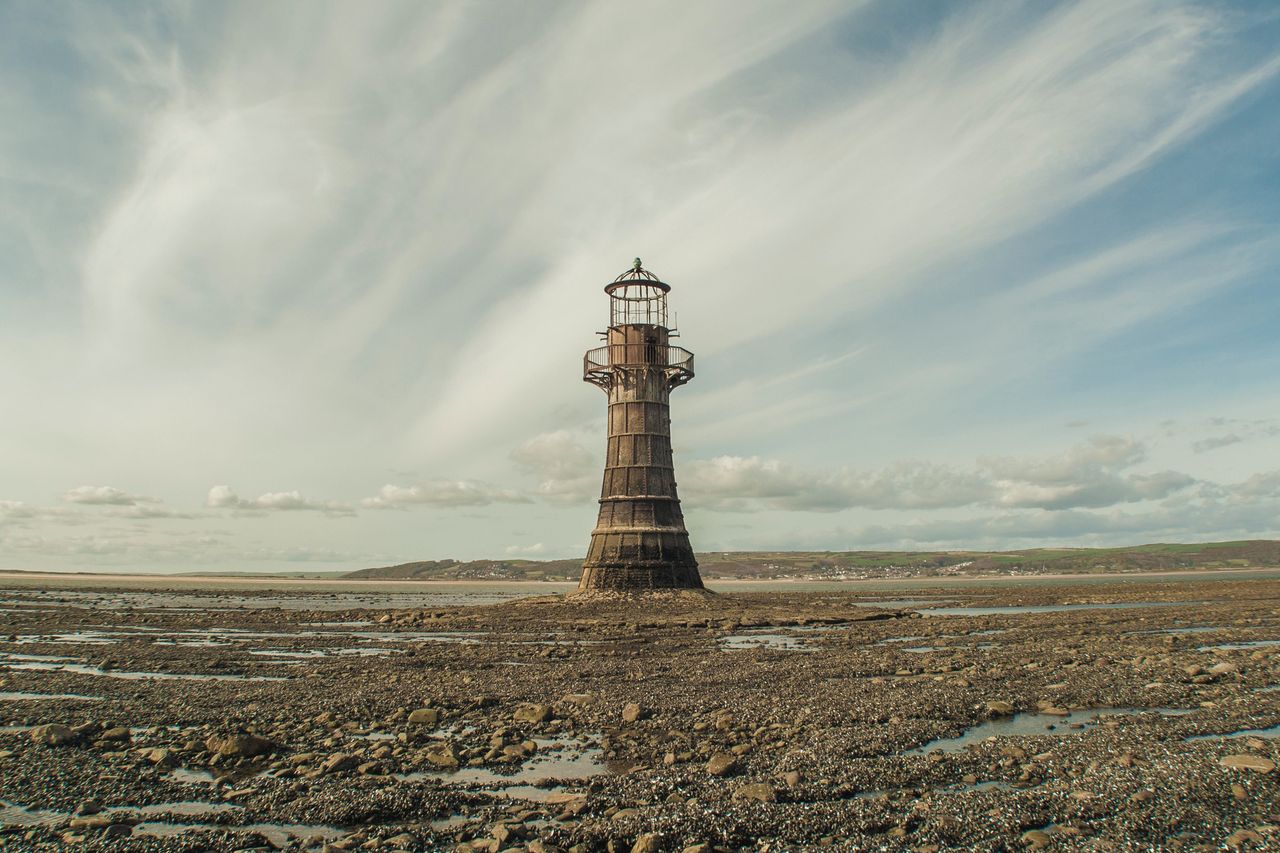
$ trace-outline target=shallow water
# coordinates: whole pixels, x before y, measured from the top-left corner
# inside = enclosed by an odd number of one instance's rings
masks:
[[[914,753],[957,752],[994,736],[1036,736],[1050,734],[1057,736],[1075,734],[1097,725],[1101,716],[1130,716],[1148,713],[1154,713],[1164,716],[1176,716],[1194,713],[1189,709],[1155,708],[1100,708],[1087,710],[1073,711],[1066,717],[1035,712],[1022,712],[1009,717],[993,718],[970,728],[958,736],[931,741],[909,751]]]
[[[14,691],[0,691],[0,701],[50,700],[102,701],[102,697],[98,697],[78,694],[43,694]]]
[[[62,671],[128,680],[178,680],[201,681],[285,681],[285,678],[273,676],[256,676],[232,674],[205,674],[110,670],[105,670],[99,667],[85,664],[32,661],[33,662],[0,663],[0,668],[13,670]]]
[[[1280,639],[1270,639],[1266,640],[1262,640],[1220,644],[1203,646],[1197,647],[1197,651],[1234,650],[1242,650],[1280,645]]]
[[[623,768],[614,768],[603,759],[603,750],[572,738],[535,739],[540,751],[507,773],[484,767],[465,767],[455,770],[423,771],[392,775],[398,780],[407,782],[438,780],[450,785],[483,786],[484,792],[523,799],[543,800],[564,788],[563,783],[578,782],[611,772],[620,772]]]
[[[1228,733],[1218,734],[1213,733],[1189,736],[1184,739],[1187,741],[1212,740],[1222,740],[1246,737],[1271,738],[1280,738],[1280,724],[1267,728],[1239,730]]]
[[[1028,613],[1051,613],[1084,610],[1103,610],[1184,606],[1202,603],[1200,602],[1149,602],[1126,602],[1042,605],[970,606],[949,606],[918,609],[915,611],[925,616],[989,616]]]
[[[742,633],[721,638],[719,642],[723,650],[736,650],[758,648],[766,648],[790,651],[809,651],[813,650],[802,639],[784,634],[770,633]]]

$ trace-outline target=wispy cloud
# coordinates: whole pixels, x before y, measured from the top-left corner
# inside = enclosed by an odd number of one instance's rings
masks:
[[[574,541],[599,483],[601,398],[575,375],[606,308],[599,286],[637,253],[674,283],[672,299],[700,373],[673,405],[678,474],[692,505],[770,512],[848,512],[850,532],[893,512],[928,520],[962,507],[986,507],[1012,518],[1158,502],[1210,483],[1239,483],[1280,463],[1278,437],[1244,426],[1273,404],[1270,334],[1241,327],[1280,308],[1263,276],[1280,264],[1272,186],[1280,177],[1273,137],[1280,39],[1269,11],[1179,0],[908,4],[817,0],[783,7],[760,0],[542,6],[392,1],[377,4],[9,5],[0,17],[0,187],[0,382],[7,404],[0,456],[7,496],[35,508],[73,482],[137,483],[158,501],[103,485],[71,489],[57,508],[100,524],[111,512],[164,529],[261,512],[265,554],[326,536],[325,517],[364,509],[502,507],[507,542],[536,521],[541,542]],[[478,530],[446,514],[365,514],[334,550],[475,553]],[[1144,461],[1091,462],[1058,458],[1068,421],[1088,421],[1091,431],[1138,435],[1151,422],[1186,415],[1192,405],[1242,422],[1184,434],[1181,453],[1146,441]],[[216,482],[298,483],[335,501],[284,490],[245,499],[228,488],[200,511],[185,506]],[[645,44],[645,62],[600,62],[601,45]],[[370,494],[394,470],[417,470]]]
[[[336,501],[316,501],[306,498],[297,490],[285,492],[269,492],[252,499],[241,498],[227,485],[218,485],[210,488],[204,505],[211,509],[227,509],[242,512],[255,513],[305,511],[315,511],[334,516],[347,516],[355,514],[350,505]]]
[[[157,499],[130,494],[110,486],[80,486],[68,490],[61,499],[66,502],[93,505],[126,506],[135,506],[141,504],[157,503]]]
[[[391,484],[384,485],[375,496],[361,500],[361,506],[371,509],[405,509],[412,506],[429,506],[445,508],[482,506],[494,503],[529,503],[531,499],[518,491],[494,487],[484,483],[469,481],[437,481],[421,485],[403,486]]]

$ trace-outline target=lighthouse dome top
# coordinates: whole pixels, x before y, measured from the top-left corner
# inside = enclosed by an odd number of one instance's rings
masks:
[[[624,289],[624,294],[631,288],[638,286],[645,288],[653,288],[659,290],[663,293],[669,292],[670,286],[662,281],[655,275],[642,267],[641,258],[636,258],[632,267],[619,275],[603,289],[612,296],[619,289]]]

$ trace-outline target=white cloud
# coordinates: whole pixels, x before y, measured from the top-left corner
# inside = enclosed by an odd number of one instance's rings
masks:
[[[157,503],[157,499],[130,494],[110,486],[80,486],[69,490],[62,496],[62,500],[68,502],[92,505],[133,506],[140,504]]]
[[[306,498],[298,491],[265,493],[254,499],[244,499],[237,495],[228,485],[218,485],[210,488],[205,506],[212,509],[228,509],[250,513],[276,511],[315,511],[334,516],[347,516],[354,515],[354,511],[349,504],[335,501],[314,501]]]
[[[527,546],[515,545],[510,545],[506,547],[505,552],[508,556],[539,556],[545,554],[547,549],[543,543],[539,542]]]
[[[1126,472],[1145,458],[1145,446],[1130,437],[1099,436],[1077,445],[1062,454],[1041,458],[983,458],[973,470],[922,462],[899,462],[876,471],[858,471],[845,467],[810,471],[775,460],[726,456],[689,464],[682,482],[691,501],[710,509],[749,511],[765,509],[836,511],[852,508],[908,510],[953,508],[980,505],[1051,509],[1110,506],[1121,503],[1161,499],[1194,485],[1194,477],[1174,471]]]
[[[455,481],[441,480],[421,485],[403,486],[391,484],[384,485],[376,496],[363,499],[360,506],[372,509],[404,509],[417,504],[441,508],[454,507],[480,506],[496,503],[529,503],[530,499],[517,491],[499,488],[475,481]]]
[[[555,503],[571,504],[584,502],[598,495],[604,453],[594,455],[582,445],[574,434],[566,429],[537,435],[518,446],[509,454],[519,469],[537,477],[539,481],[535,489],[536,497]]]

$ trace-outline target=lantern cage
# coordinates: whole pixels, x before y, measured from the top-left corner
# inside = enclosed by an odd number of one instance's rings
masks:
[[[635,325],[653,325],[668,328],[667,297],[670,287],[648,271],[642,268],[638,257],[633,267],[619,276],[604,288],[610,297],[610,326]]]

